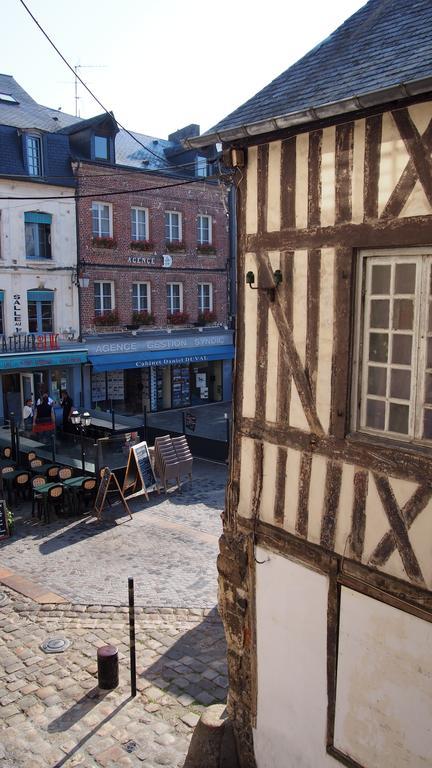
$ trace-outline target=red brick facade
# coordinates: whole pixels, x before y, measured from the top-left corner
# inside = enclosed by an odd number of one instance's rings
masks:
[[[148,282],[151,292],[151,312],[155,315],[155,327],[167,326],[167,283],[182,283],[183,311],[188,314],[190,324],[196,322],[198,317],[198,283],[212,284],[213,309],[216,322],[227,323],[227,284],[229,249],[227,209],[223,199],[226,194],[218,185],[200,181],[153,191],[134,192],[107,197],[100,196],[102,192],[107,192],[143,189],[177,183],[173,178],[143,171],[126,170],[121,167],[96,165],[89,162],[81,162],[76,170],[79,195],[92,195],[77,201],[79,241],[79,259],[90,279],[89,286],[80,290],[81,298],[81,326],[84,333],[94,329],[95,305],[94,282],[112,282],[114,286],[114,304],[120,326],[132,323],[132,284]],[[100,202],[111,207],[113,243],[108,243],[109,247],[94,246],[92,224],[92,202]],[[150,250],[138,250],[131,247],[131,208],[137,206],[148,210],[148,239],[151,244]],[[175,211],[181,214],[184,251],[177,253],[167,249],[165,234],[165,211]],[[199,214],[211,217],[213,254],[201,254],[197,247],[197,218]],[[163,267],[163,254],[172,256],[172,266]]]

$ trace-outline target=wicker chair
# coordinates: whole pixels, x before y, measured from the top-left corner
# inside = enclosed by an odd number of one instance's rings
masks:
[[[28,497],[31,486],[30,483],[30,473],[27,471],[22,471],[14,478],[13,483],[13,491],[16,498],[20,498],[25,499]]]
[[[59,475],[59,467],[55,466],[51,467],[47,470],[47,478],[48,482],[52,482],[58,479]]]
[[[11,447],[7,446],[3,448],[1,452],[1,457],[4,459],[11,459],[12,457],[12,451]]]
[[[31,451],[27,453],[25,458],[27,467],[31,468],[31,462],[36,459],[37,459],[37,456],[35,452],[33,451]]]
[[[55,510],[56,514],[61,510],[62,512],[64,508],[64,501],[65,497],[63,485],[53,485],[47,492],[46,502],[44,506],[44,522],[50,523],[50,514],[51,510]]]
[[[38,458],[33,458],[35,459],[30,460],[30,469],[34,469],[42,466],[44,464],[43,463],[42,459]]]
[[[71,478],[73,474],[72,469],[69,467],[62,467],[58,472],[58,480],[63,481]]]
[[[96,478],[87,478],[83,483],[81,487],[81,497],[83,501],[84,509],[86,511],[93,506],[96,490]]]
[[[37,476],[32,479],[31,485],[32,487],[32,511],[31,513],[32,517],[35,517],[35,507],[37,507],[37,515],[40,520],[42,513],[42,505],[43,499],[42,495],[37,492],[38,487],[44,485],[46,481],[44,477],[40,476]]]

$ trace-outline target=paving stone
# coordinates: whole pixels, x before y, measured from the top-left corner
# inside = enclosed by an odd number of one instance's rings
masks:
[[[192,728],[194,728],[198,722],[199,720],[199,715],[196,714],[192,712],[185,713],[187,714],[181,716],[181,720],[187,725]]]

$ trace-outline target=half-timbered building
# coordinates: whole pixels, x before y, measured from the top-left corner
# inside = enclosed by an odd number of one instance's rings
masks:
[[[432,767],[432,37],[432,5],[429,0],[371,0],[326,40],[195,143],[195,147],[222,140],[228,164],[238,169],[238,323],[234,430],[230,474],[219,559],[220,607],[226,628],[230,679],[229,708],[241,746],[241,766],[319,768],[340,763],[358,768]]]

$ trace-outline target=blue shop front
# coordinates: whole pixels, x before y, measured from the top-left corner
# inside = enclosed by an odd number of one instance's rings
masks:
[[[83,367],[87,360],[87,351],[84,345],[77,342],[62,341],[57,334],[16,334],[12,336],[0,336],[0,421],[8,420],[10,413],[14,413],[16,420],[20,422],[23,406],[28,398],[32,398],[34,403],[43,392],[47,392],[58,406],[61,399],[61,389],[67,389],[77,406],[81,401],[81,384]]]
[[[115,410],[130,415],[142,415],[144,411],[151,412],[173,409],[214,402],[231,400],[232,386],[232,369],[234,354],[233,331],[211,327],[213,328],[175,330],[171,331],[144,331],[135,335],[86,337],[86,344],[91,370],[86,372],[85,387],[85,407],[109,409],[112,403]]]

